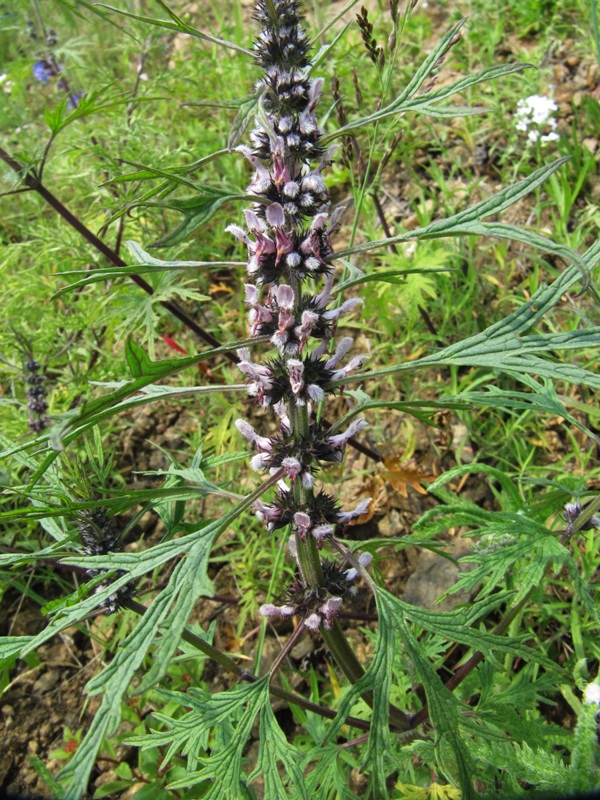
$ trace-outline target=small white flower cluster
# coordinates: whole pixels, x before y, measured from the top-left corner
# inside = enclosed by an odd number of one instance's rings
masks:
[[[10,94],[14,86],[14,82],[8,80],[8,76],[5,72],[0,75],[0,85],[5,93]]]
[[[515,126],[518,131],[527,132],[528,140],[532,143],[539,142],[545,144],[560,139],[559,135],[556,130],[557,126],[556,119],[551,115],[559,109],[555,101],[548,97],[536,95],[532,95],[524,99],[519,100],[515,116],[516,122]],[[549,133],[542,133],[542,129],[550,129]]]
[[[596,682],[592,682],[587,684],[584,693],[584,700],[586,703],[593,704],[600,706],[600,685]]]

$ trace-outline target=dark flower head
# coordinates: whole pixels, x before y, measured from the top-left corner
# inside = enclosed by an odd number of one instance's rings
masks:
[[[296,24],[277,29],[268,27],[263,30],[254,46],[257,64],[265,70],[275,65],[302,69],[308,66],[310,62],[308,56],[310,45],[304,30]]]
[[[297,68],[306,68],[309,64],[308,53],[310,49],[310,43],[302,27],[303,18],[300,3],[295,0],[258,0],[254,16],[261,26],[262,30],[255,45],[256,61],[265,71],[272,66],[277,66],[288,69]]]
[[[320,158],[326,150],[320,143],[321,134],[319,129],[315,128],[307,133],[301,133],[299,120],[294,120],[290,126],[287,133],[281,137],[283,140],[285,157],[307,163]],[[250,134],[250,138],[253,145],[252,154],[258,158],[267,162],[273,157],[273,146],[270,134],[258,125]],[[276,121],[273,127],[276,133],[279,133]]]
[[[41,369],[41,364],[36,359],[31,358],[23,364],[23,370],[27,373],[35,373]]]
[[[256,471],[269,470],[272,474],[283,468],[286,477],[293,482],[299,477],[306,488],[312,488],[314,468],[322,462],[331,461],[337,461],[337,450],[329,445],[319,434],[319,426],[312,424],[309,428],[307,435],[298,442],[293,436],[284,434],[273,437],[264,437],[257,434],[253,427],[244,420],[238,419],[235,424],[239,431],[257,450],[257,454],[251,458],[250,465]]]
[[[284,208],[278,203],[272,203],[265,212],[265,218],[260,217],[252,211],[245,211],[249,232],[234,223],[225,229],[247,245],[248,252],[247,273],[258,285],[275,283],[286,280],[287,276],[292,275],[302,278],[326,275],[332,271],[330,260],[333,254],[329,238],[332,227],[325,212],[315,216],[309,230],[286,232],[286,220]],[[250,238],[249,233],[255,238]]]
[[[31,416],[28,423],[31,430],[35,433],[41,433],[47,426],[47,421],[45,417],[37,417]]]
[[[299,531],[297,515],[302,514],[308,517],[308,523],[304,526],[307,531],[324,531],[326,527],[333,529],[338,525],[345,527],[353,519],[357,518],[366,513],[371,502],[371,498],[364,499],[351,511],[343,512],[332,496],[321,490],[315,495],[311,495],[305,502],[299,503],[293,492],[279,490],[271,504],[258,500],[254,506],[255,515],[266,525],[268,532],[274,531],[294,522],[294,529]]]
[[[263,99],[263,104],[266,111],[281,116],[292,114],[298,114],[304,111],[309,102],[311,82],[309,78],[300,70],[285,71],[273,66],[266,72],[263,82],[266,89]]]
[[[40,415],[44,414],[48,407],[47,403],[43,398],[43,396],[30,396],[27,403],[28,410],[35,414]]]
[[[116,613],[122,606],[124,601],[136,596],[136,588],[134,582],[130,582],[124,586],[119,588],[115,593],[108,596],[101,606],[107,616]],[[122,576],[123,572],[118,570],[117,577]]]
[[[270,336],[272,342],[282,354],[297,355],[302,351],[309,338],[318,339],[330,339],[333,335],[336,322],[338,317],[361,302],[356,299],[350,300],[335,309],[327,311],[327,304],[322,302],[322,298],[329,299],[329,291],[324,291],[318,296],[303,296],[299,311],[295,309],[295,292],[286,284],[271,286],[264,300],[260,303],[260,294],[258,288],[251,284],[246,284],[246,302],[250,307],[249,318],[251,335]]]
[[[284,157],[284,143],[281,138],[278,142],[277,151],[273,153],[271,173],[264,167],[251,149],[246,147],[238,148],[254,166],[256,170],[254,178],[248,187],[248,192],[261,196],[269,203],[256,203],[253,210],[256,217],[265,220],[269,206],[276,204],[281,208],[284,214],[284,220],[291,226],[296,225],[303,217],[313,217],[328,208],[329,194],[321,173],[324,163],[318,169],[304,173],[300,164],[293,164],[294,170],[290,170],[289,160]]]
[[[45,399],[46,395],[45,376],[40,373],[41,364],[30,355],[23,364],[23,374],[27,387],[26,393],[27,399],[27,407],[29,414],[28,425],[35,433],[39,433],[47,427],[49,423],[48,419],[45,415],[48,405]]]
[[[106,509],[100,508],[82,512],[82,518],[79,524],[79,533],[82,541],[84,553],[89,556],[104,555],[119,549],[118,541],[119,539],[114,518],[108,516]]]
[[[120,550],[119,535],[115,518],[108,516],[105,509],[101,507],[88,511],[84,511],[78,527],[83,547],[84,553],[89,556],[103,555]],[[136,591],[134,582],[129,582],[105,599],[100,606],[107,615],[115,613],[121,606],[123,601],[134,596]],[[106,570],[90,568],[86,571],[89,579],[104,574]],[[102,580],[95,588],[96,593],[100,591],[108,585],[107,581]],[[125,573],[121,570],[117,570],[116,577],[122,577]]]
[[[330,381],[334,373],[326,367],[323,360],[313,360],[312,354],[302,360],[294,359],[285,360],[280,358],[269,361],[267,365],[272,376],[272,383],[269,404],[278,402],[293,399],[296,405],[303,406],[308,402],[319,402],[324,399],[325,393],[322,387]]]
[[[239,351],[240,357],[239,368],[249,378],[250,394],[258,397],[261,405],[268,406],[276,404],[283,400],[293,400],[297,406],[303,406],[310,402],[317,403],[322,401],[326,394],[334,394],[337,388],[325,388],[331,381],[341,379],[354,370],[359,368],[367,358],[366,354],[352,358],[343,368],[336,369],[338,362],[349,350],[353,340],[349,337],[344,337],[337,346],[334,355],[327,360],[322,357],[328,345],[326,340],[302,360],[295,358],[284,359],[280,358],[272,359],[263,364],[256,364],[251,361],[249,352],[245,349]],[[343,438],[341,434],[329,438],[333,441]],[[352,422],[351,429],[358,423]]]
[[[254,17],[263,28],[269,28],[273,27],[277,29],[290,26],[301,23],[303,19],[300,0],[257,0],[254,12]],[[272,16],[274,11],[275,17]]]
[[[299,571],[294,581],[287,591],[284,605],[278,607],[271,604],[263,605],[260,609],[261,615],[269,617],[290,617],[294,615],[302,616],[304,626],[315,632],[321,627],[330,628],[343,605],[343,598],[355,596],[357,590],[353,583],[358,576],[357,569],[348,569],[330,561],[321,561],[324,579],[323,584],[315,587],[307,586]],[[367,567],[371,560],[370,554],[364,553],[359,556],[358,560],[362,567]]]
[[[563,512],[563,517],[570,526],[576,522],[583,510],[580,503],[577,501],[576,501],[565,504]],[[600,527],[600,516],[594,515],[578,529],[584,531],[591,530]]]

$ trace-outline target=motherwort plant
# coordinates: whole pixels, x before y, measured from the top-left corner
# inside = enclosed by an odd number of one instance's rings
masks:
[[[257,452],[250,464],[255,471],[283,472],[273,502],[256,501],[255,511],[269,532],[291,525],[290,551],[298,560],[298,580],[290,587],[285,605],[262,605],[261,614],[271,617],[299,615],[301,625],[314,631],[321,629],[350,675],[357,668],[335,621],[345,595],[355,592],[356,568],[337,566],[321,556],[335,532],[366,511],[368,500],[349,511],[342,511],[331,496],[315,487],[315,474],[322,465],[341,462],[348,440],[365,427],[366,420],[356,419],[341,433],[335,433],[318,419],[321,405],[335,390],[332,385],[363,365],[366,355],[347,357],[354,341],[349,337],[335,339],[339,319],[362,303],[355,297],[340,303],[334,289],[333,236],[344,209],[332,209],[323,175],[333,151],[324,149],[316,113],[323,82],[310,76],[309,46],[297,0],[259,0],[255,15],[262,27],[256,46],[256,60],[265,72],[259,84],[262,111],[250,136],[251,145],[239,148],[255,170],[247,192],[260,200],[245,211],[246,229],[232,224],[227,229],[248,247],[246,296],[251,335],[269,336],[278,356],[257,363],[248,348],[241,350],[239,367],[246,377],[251,397],[276,417],[277,435],[261,436],[245,419],[236,421],[237,428]],[[359,557],[362,566],[370,562],[369,554]]]
[[[227,231],[247,248],[246,263],[161,261],[128,242],[133,262],[127,265],[44,187],[38,166],[25,169],[0,147],[0,159],[21,176],[25,188],[38,192],[113,268],[86,276],[59,292],[128,274],[149,296],[155,291],[137,272],[224,267],[246,268],[249,337],[221,345],[171,300],[160,300],[161,306],[212,346],[178,360],[155,361],[131,338],[124,347],[132,379],[104,385],[107,392],[60,414],[53,403],[51,430],[39,365],[31,355],[26,370],[31,424],[38,436],[25,444],[9,443],[5,454],[16,455],[30,472],[31,505],[1,512],[0,520],[38,519],[54,541],[35,552],[0,553],[0,565],[27,566],[37,558],[78,569],[94,580],[71,596],[57,600],[48,627],[34,636],[4,636],[0,641],[0,659],[10,666],[54,636],[98,613],[125,608],[141,617],[125,617],[118,652],[85,687],[89,695],[103,695],[93,722],[58,780],[57,795],[76,800],[87,793],[97,754],[116,732],[127,688],[138,679],[137,692],[153,691],[154,716],[150,731],[143,720],[127,743],[160,755],[154,772],[159,797],[181,790],[210,800],[256,798],[252,784],[260,778],[266,799],[356,797],[348,789],[352,776],[361,772],[358,796],[386,800],[393,782],[426,782],[433,773],[460,787],[461,797],[474,798],[474,778],[489,787],[518,787],[524,782],[544,788],[550,774],[553,788],[568,786],[583,760],[593,759],[592,707],[598,694],[591,691],[586,727],[573,749],[570,768],[555,755],[556,741],[566,742],[541,718],[540,699],[549,704],[564,681],[523,607],[559,569],[569,570],[574,600],[593,625],[600,623],[588,585],[597,566],[597,551],[589,553],[586,578],[569,543],[599,523],[600,499],[569,504],[558,536],[546,502],[528,505],[521,491],[502,470],[487,463],[458,464],[427,488],[441,501],[414,526],[417,537],[390,540],[390,546],[444,546],[439,540],[450,528],[467,528],[480,539],[468,560],[475,566],[460,576],[452,590],[463,589],[471,601],[447,613],[408,604],[374,581],[367,569],[371,552],[355,553],[342,540],[350,522],[370,509],[368,500],[343,509],[318,483],[319,469],[339,462],[367,422],[360,417],[383,403],[354,395],[342,419],[324,422],[325,402],[351,383],[423,369],[484,370],[485,377],[505,372],[512,388],[464,392],[458,398],[389,402],[390,408],[422,416],[440,407],[465,409],[468,404],[558,415],[593,441],[599,440],[554,392],[553,381],[600,388],[600,378],[572,361],[572,350],[599,346],[600,328],[530,331],[600,260],[600,242],[582,255],[533,232],[486,218],[494,217],[535,189],[564,163],[564,158],[532,173],[445,220],[335,252],[332,239],[344,209],[333,208],[323,174],[335,156],[330,143],[360,129],[379,132],[410,112],[443,117],[480,113],[481,108],[445,105],[452,95],[495,77],[518,73],[524,64],[505,63],[437,87],[434,73],[459,38],[463,20],[454,24],[394,97],[392,78],[399,40],[414,3],[407,3],[403,21],[398,2],[389,1],[393,29],[385,54],[364,10],[357,19],[364,43],[385,89],[374,110],[357,119],[343,110],[339,86],[333,89],[340,127],[333,132],[320,129],[317,114],[323,81],[314,77],[298,0],[257,0],[255,16],[261,30],[253,52],[202,32],[185,23],[162,0],[156,0],[169,19],[151,19],[128,10],[120,14],[228,48],[243,58],[251,56],[263,71],[252,101],[257,118],[247,143],[238,148],[254,172],[247,190],[225,190],[187,178],[206,164],[231,154],[229,147],[203,157],[183,169],[133,172],[131,180],[156,179],[159,186],[124,207],[159,206],[184,213],[185,223],[155,246],[173,246],[204,224],[224,204],[243,199],[245,225],[228,224]],[[550,286],[542,285],[510,314],[488,328],[433,352],[362,373],[366,355],[353,352],[353,340],[337,332],[343,316],[356,312],[362,300],[341,296],[367,279],[393,283],[415,270],[374,269],[368,276],[349,258],[412,240],[491,235],[549,251],[569,264]],[[246,497],[205,476],[240,456],[203,455],[200,447],[187,470],[173,458],[161,490],[132,487],[65,502],[64,472],[56,467],[79,438],[94,431],[98,462],[105,460],[101,424],[115,415],[161,399],[248,392],[256,405],[236,429],[252,448],[251,468],[265,476]],[[298,565],[289,585],[280,589],[273,579],[276,602],[268,602],[259,609],[265,619],[295,621],[295,628],[266,675],[260,676],[220,650],[210,641],[211,632],[188,628],[199,598],[215,597],[208,571],[218,538],[254,511],[269,535],[286,528],[291,532],[288,549]],[[309,698],[288,689],[278,669],[299,638],[307,633],[321,637],[350,684],[342,693],[319,696],[322,686],[316,677]],[[378,608],[373,652],[365,669],[347,640],[338,619],[360,576],[373,593]],[[188,645],[233,675],[238,684],[214,693],[199,679],[181,690],[172,681],[171,669],[192,656]],[[224,356],[235,362],[246,383],[165,386],[161,381],[201,362]],[[139,517],[151,506],[162,517],[166,533],[161,541],[124,549],[123,511],[139,507]],[[484,474],[499,487],[491,511],[454,490],[470,473]],[[304,733],[293,742],[276,720],[271,697],[284,699]],[[212,494],[231,506],[217,519],[198,518],[198,496]],[[258,724],[259,752],[250,775],[243,769]],[[198,192],[192,199],[169,198],[182,184]],[[399,126],[382,142],[389,152],[399,142]],[[77,119],[93,106],[89,96],[76,109]],[[374,174],[364,176],[361,199],[366,197]],[[340,263],[350,271],[348,279],[335,281]],[[588,789],[600,784],[593,765]],[[364,700],[361,716],[353,716],[354,704]],[[561,350],[569,350],[569,364],[556,357]]]

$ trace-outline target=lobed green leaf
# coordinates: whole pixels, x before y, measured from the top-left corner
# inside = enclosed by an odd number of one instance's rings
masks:
[[[475,764],[460,731],[461,703],[444,685],[427,658],[423,655],[419,643],[412,634],[404,618],[402,611],[390,594],[380,589],[377,593],[379,617],[379,625],[387,627],[396,632],[423,684],[427,700],[429,716],[435,730],[436,753],[440,766],[447,778],[451,780],[457,774],[463,800],[476,800],[472,782],[476,772]],[[454,760],[454,764],[445,757],[445,748],[450,747]]]

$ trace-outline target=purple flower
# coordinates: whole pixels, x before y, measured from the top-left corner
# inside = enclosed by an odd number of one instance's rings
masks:
[[[312,631],[317,632],[321,624],[321,617],[317,613],[313,613],[307,617],[304,621],[304,625]]]
[[[366,420],[359,418],[359,419],[352,421],[345,432],[329,436],[326,439],[327,444],[335,451],[339,452],[339,460],[341,460],[344,451],[348,440],[364,429],[368,424]]]
[[[574,501],[566,504],[563,511],[563,517],[568,524],[571,525],[576,522],[576,521],[582,512],[582,507],[578,501]],[[585,531],[600,527],[600,518],[598,515],[594,515],[586,522],[580,526],[580,530]]]
[[[70,94],[69,99],[67,105],[69,109],[73,110],[78,107],[80,101],[85,95],[84,91]]]
[[[53,66],[46,60],[40,60],[35,62],[32,69],[34,77],[40,82],[45,85],[47,84],[49,80],[55,73]]]
[[[361,567],[366,568],[371,562],[373,557],[370,553],[366,552],[359,555],[358,561]],[[354,581],[358,576],[358,570],[355,568],[349,568],[345,573],[346,580],[350,582]]]
[[[321,606],[319,610],[323,616],[323,621],[326,628],[331,628],[334,620],[338,612],[342,607],[343,601],[341,597],[331,597]]]
[[[260,607],[259,612],[262,616],[271,617],[287,617],[292,616],[295,612],[295,607],[287,605],[279,606],[279,607],[272,604],[264,604]]]

